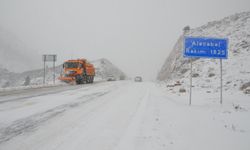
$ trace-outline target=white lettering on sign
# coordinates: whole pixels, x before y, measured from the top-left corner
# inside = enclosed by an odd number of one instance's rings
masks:
[[[214,47],[220,47],[221,45],[221,43],[219,42],[214,43],[212,42],[203,42],[193,41],[192,44],[192,46],[201,46]]]
[[[216,55],[225,55],[226,54],[225,50],[210,50],[211,54]]]
[[[216,58],[227,59],[228,41],[228,39],[215,38],[201,37],[185,37],[184,44],[185,44],[184,49],[184,57],[195,57],[212,58]]]

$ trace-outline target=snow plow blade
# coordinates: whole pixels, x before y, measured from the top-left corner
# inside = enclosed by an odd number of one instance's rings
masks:
[[[67,83],[71,83],[75,82],[75,78],[73,77],[59,77],[58,79],[62,81]]]

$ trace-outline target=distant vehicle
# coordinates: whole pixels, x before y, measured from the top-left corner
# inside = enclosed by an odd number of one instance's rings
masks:
[[[93,65],[94,64],[89,63],[86,59],[78,59],[76,60],[68,60],[64,62],[63,67],[63,73],[58,79],[65,82],[70,83],[75,81],[77,85],[78,84],[89,83],[93,83],[95,74],[95,69]]]
[[[116,81],[116,79],[113,75],[109,75],[107,78],[107,81]]]
[[[142,77],[138,76],[137,75],[134,79],[135,82],[142,82]]]

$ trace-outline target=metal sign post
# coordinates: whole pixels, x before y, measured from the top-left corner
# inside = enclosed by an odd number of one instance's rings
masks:
[[[45,78],[46,72],[45,68],[46,62],[44,58],[43,57],[44,65],[44,69],[43,80],[43,84],[45,84]]]
[[[220,59],[220,75],[221,73],[220,80],[220,102],[222,105],[222,90],[223,86],[222,81],[222,59],[227,59],[228,53],[228,39],[215,38],[203,37],[185,37],[184,40],[184,57],[193,58],[209,58]],[[191,65],[190,82],[190,100],[189,104],[191,105],[192,87],[192,58],[190,61]]]
[[[57,55],[43,55],[44,67],[44,78],[43,76],[44,80],[43,78],[43,84],[45,84],[45,79],[46,71],[45,67],[46,61],[53,62],[53,82],[55,85],[55,63],[57,59]]]
[[[53,84],[55,84],[55,61],[53,61]]]
[[[191,100],[192,92],[192,59],[190,59],[191,68],[190,69],[190,92],[189,101],[189,105],[191,105],[191,102],[192,98]]]
[[[220,104],[222,104],[222,97],[223,93],[222,95],[223,90],[223,86],[222,75],[222,59],[220,59],[220,75],[221,73],[220,80],[220,92],[221,90],[220,95]]]

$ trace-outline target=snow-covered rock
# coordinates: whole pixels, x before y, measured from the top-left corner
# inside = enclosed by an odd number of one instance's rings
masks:
[[[214,37],[229,38],[229,50],[228,59],[223,61],[223,84],[225,90],[239,90],[242,85],[250,81],[250,16],[250,12],[243,12],[225,18],[221,20],[217,21],[210,22],[198,28],[192,29],[185,34],[185,36]],[[169,56],[165,62],[159,74],[158,75],[157,79],[161,81],[165,81],[174,82],[179,81],[183,84],[188,85],[189,83],[190,69],[190,61],[192,60],[183,57],[183,41],[184,33],[178,40]],[[211,88],[217,91],[219,86],[220,78],[220,63],[218,59],[193,59],[193,82],[194,86],[204,88]]]

